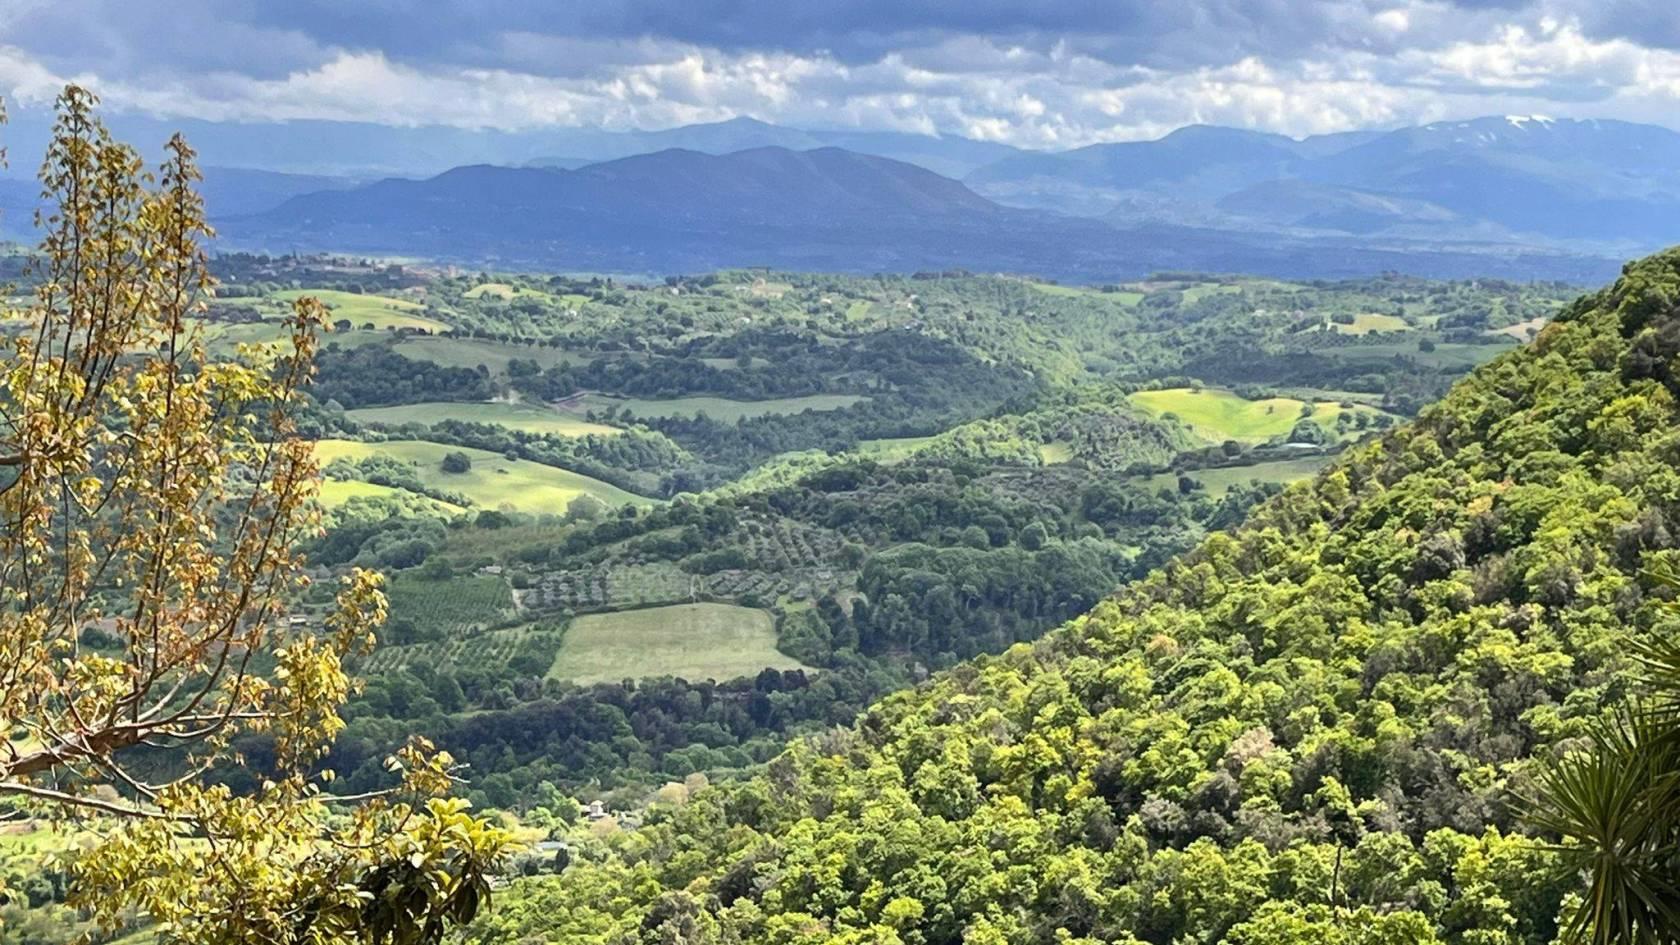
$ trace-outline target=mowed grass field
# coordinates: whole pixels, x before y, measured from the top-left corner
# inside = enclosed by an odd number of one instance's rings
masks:
[[[592,434],[606,436],[621,434],[620,429],[586,420],[542,406],[501,402],[481,403],[426,402],[399,406],[354,409],[347,412],[348,416],[361,423],[396,425],[415,423],[430,425],[448,420],[496,425],[529,433],[572,437]]]
[[[1288,397],[1248,400],[1230,391],[1215,389],[1170,388],[1135,392],[1128,398],[1135,404],[1156,415],[1171,413],[1190,426],[1200,436],[1212,442],[1221,442],[1226,439],[1254,443],[1289,433],[1300,419],[1305,401]],[[1382,412],[1363,404],[1345,408],[1335,401],[1315,402],[1311,419],[1331,431],[1336,417],[1344,412],[1361,412],[1376,415]]]
[[[1376,333],[1404,331],[1411,327],[1400,317],[1377,313],[1360,313],[1355,316],[1352,324],[1331,323],[1331,329],[1341,334],[1364,335]]]
[[[424,307],[411,301],[375,295],[366,295],[326,289],[302,289],[277,292],[271,297],[288,302],[307,296],[317,298],[330,309],[329,322],[347,318],[357,329],[370,322],[376,329],[399,328],[413,328],[435,331],[449,330],[447,324],[420,314]]]
[[[418,440],[405,440],[371,443],[327,438],[316,443],[316,458],[324,465],[342,457],[353,461],[381,454],[415,465],[418,478],[426,487],[467,496],[478,508],[498,508],[505,505],[522,512],[561,514],[573,498],[587,493],[614,507],[630,504],[652,505],[654,500],[634,494],[588,476],[530,461],[510,460],[497,453]],[[444,455],[457,450],[471,459],[471,470],[458,474],[444,473],[440,467]]]
[[[846,408],[868,398],[856,395],[824,394],[753,401],[740,401],[708,396],[696,396],[656,400],[616,397],[603,394],[588,394],[572,400],[568,408],[583,413],[591,410],[602,411],[615,407],[621,411],[627,410],[635,417],[692,417],[702,413],[711,419],[726,422],[773,414],[797,414],[806,410],[826,411]]]
[[[757,673],[766,668],[788,669],[803,668],[801,663],[775,650],[776,636],[771,616],[762,610],[718,603],[694,603],[580,616],[570,623],[548,677],[581,683],[614,682],[629,678],[676,676],[692,680],[725,680]]]

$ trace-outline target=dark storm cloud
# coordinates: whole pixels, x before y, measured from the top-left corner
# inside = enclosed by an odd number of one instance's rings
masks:
[[[981,37],[994,44],[1045,52],[1059,45],[1118,64],[1173,68],[1218,64],[1251,55],[1285,57],[1320,49],[1380,47],[1385,41],[1371,29],[1371,15],[1390,4],[1369,0],[1063,0],[1047,4],[1011,0],[956,0],[936,3],[871,0],[603,0],[594,3],[536,0],[194,0],[165,4],[130,0],[17,0],[31,11],[8,29],[13,43],[65,58],[94,55],[137,72],[151,59],[208,69],[244,65],[249,72],[293,68],[327,48],[376,49],[399,61],[490,67],[506,66],[510,35],[598,41],[522,64],[542,74],[570,74],[609,58],[600,43],[677,42],[732,52],[763,51],[830,55],[848,64],[874,61],[895,52],[929,48],[959,37]],[[1466,11],[1511,6],[1478,0],[1460,0]]]
[[[1602,36],[1612,36],[1641,44],[1680,49],[1680,0],[1619,0],[1608,4],[1582,3],[1580,14],[1589,33]]]

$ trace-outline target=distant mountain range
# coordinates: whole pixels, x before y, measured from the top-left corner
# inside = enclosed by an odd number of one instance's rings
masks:
[[[1680,241],[1680,132],[1623,122],[1488,118],[1395,130],[1292,138],[1237,129],[1191,126],[1154,141],[1096,145],[1059,153],[1025,151],[996,143],[895,132],[808,131],[741,118],[659,131],[550,130],[518,133],[307,122],[238,125],[189,121],[184,129],[209,164],[204,189],[213,215],[231,246],[432,256],[476,263],[646,273],[743,265],[798,266],[859,271],[929,268],[1011,269],[1073,279],[1108,280],[1166,268],[1249,271],[1307,278],[1396,269],[1427,275],[1475,274],[1598,280],[1615,274],[1612,260]],[[0,178],[0,230],[16,237],[35,201],[34,184]],[[45,134],[25,116],[7,130],[16,169],[32,167],[29,144]],[[113,130],[127,140],[163,140],[171,129],[152,119],[118,117]]]
[[[1290,238],[1153,223],[1131,226],[996,203],[959,182],[912,164],[831,147],[803,151],[768,146],[718,156],[675,148],[576,168],[469,166],[421,180],[389,179],[359,187],[298,195],[263,213],[220,218],[217,225],[228,245],[273,251],[328,249],[361,253],[431,257],[493,267],[660,273],[749,266],[860,272],[955,269],[1019,271],[1084,281],[1134,278],[1165,269],[1189,269],[1329,277],[1397,269],[1425,274],[1593,279],[1615,270],[1609,260],[1550,251],[1326,238]]]
[[[1510,117],[1432,124],[1390,132],[1329,135],[1302,140],[1233,129],[1192,126],[1155,141],[1097,145],[1057,154],[1021,154],[981,167],[964,178],[977,192],[1002,202],[1103,218],[1124,225],[1170,220],[1227,229],[1319,235],[1561,246],[1609,255],[1628,255],[1680,240],[1680,134],[1664,128],[1623,122]]]

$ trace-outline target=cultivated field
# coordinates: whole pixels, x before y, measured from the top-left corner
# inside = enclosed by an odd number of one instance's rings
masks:
[[[474,634],[438,642],[376,648],[359,669],[366,672],[390,672],[424,660],[434,665],[455,668],[475,668],[500,673],[510,670],[517,661],[523,671],[536,675],[544,664],[551,663],[561,644],[562,632],[545,627],[518,627]]]
[[[354,409],[346,413],[357,422],[395,426],[410,423],[431,425],[448,420],[496,425],[529,433],[564,436],[615,435],[622,432],[617,428],[583,420],[574,415],[535,405],[496,402],[480,403],[428,402],[399,406]]]
[[[388,589],[390,622],[405,621],[412,623],[422,636],[445,635],[455,637],[498,623],[510,614],[513,604],[511,588],[503,578],[491,575],[456,576],[443,579],[428,579],[415,574],[399,572],[391,581]]]
[[[765,668],[794,669],[802,664],[776,650],[773,621],[766,611],[724,604],[694,603],[577,617],[568,629],[548,676],[582,683],[615,682],[623,679],[672,675],[694,680],[707,679],[724,680],[757,673]]]
[[[1252,443],[1263,442],[1273,437],[1288,434],[1302,417],[1305,401],[1287,397],[1248,400],[1230,391],[1215,389],[1170,388],[1159,390],[1139,391],[1129,396],[1133,403],[1157,415],[1171,413],[1190,426],[1200,436],[1215,443],[1228,439]],[[1345,412],[1361,412],[1376,416],[1381,412],[1362,404],[1345,409],[1336,401],[1315,402],[1311,419],[1333,433],[1336,417]]]
[[[508,459],[496,453],[417,440],[399,440],[376,443],[331,439],[316,442],[316,456],[323,465],[342,457],[354,460],[382,454],[415,465],[418,478],[427,488],[464,495],[480,508],[496,508],[506,505],[523,512],[560,514],[578,495],[589,494],[610,505],[652,504],[653,500],[633,494],[591,477],[530,461]],[[458,474],[444,473],[439,466],[448,452],[462,452],[471,460],[471,470]]]
[[[606,565],[545,573],[532,589],[522,592],[521,600],[527,609],[555,610],[561,609],[574,611],[640,607],[692,599],[701,588],[699,580],[668,561],[634,565]]]
[[[724,422],[773,414],[797,414],[807,410],[822,411],[843,409],[867,398],[855,395],[825,394],[754,401],[740,401],[708,396],[696,396],[655,400],[616,397],[602,394],[589,394],[573,399],[567,407],[582,414],[590,410],[603,411],[615,407],[621,411],[628,410],[633,417],[691,417],[701,413],[712,419]]]

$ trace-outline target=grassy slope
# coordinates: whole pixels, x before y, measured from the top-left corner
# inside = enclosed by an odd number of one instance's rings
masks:
[[[610,505],[649,504],[653,501],[590,477],[530,461],[510,460],[496,453],[414,440],[371,443],[332,439],[317,442],[316,453],[323,465],[344,456],[353,460],[382,454],[415,464],[421,481],[429,487],[465,495],[481,508],[496,508],[506,504],[519,511],[561,514],[572,499],[587,493]],[[444,454],[454,451],[462,452],[472,460],[472,468],[464,474],[446,474],[439,469]]]
[[[1289,433],[1300,419],[1304,401],[1287,397],[1248,400],[1230,391],[1211,389],[1172,388],[1137,392],[1130,397],[1134,403],[1155,414],[1171,413],[1192,427],[1197,434],[1213,442],[1232,439],[1242,442],[1261,442],[1273,437]],[[1334,402],[1317,402],[1311,418],[1327,429],[1332,429],[1336,417],[1347,409]],[[1351,411],[1375,414],[1380,412],[1362,405],[1355,405]]]

